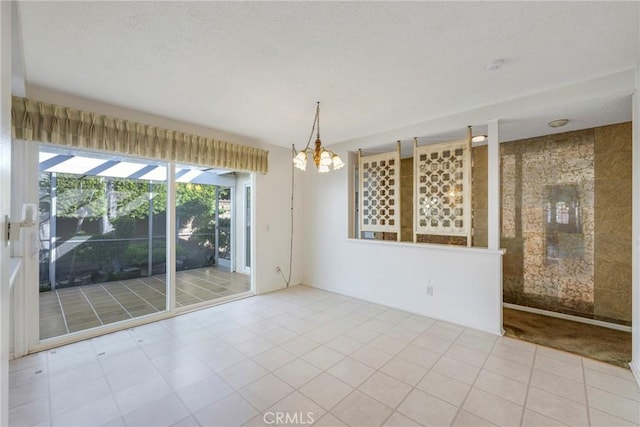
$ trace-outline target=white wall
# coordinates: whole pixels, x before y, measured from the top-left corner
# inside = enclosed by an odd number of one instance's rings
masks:
[[[9,327],[9,305],[10,301],[8,267],[10,248],[6,246],[5,225],[5,215],[10,215],[11,142],[11,63],[11,26],[12,3],[4,1],[0,3],[0,184],[0,228],[2,236],[0,240],[0,426],[8,426],[8,365],[10,332]]]
[[[455,248],[444,246],[407,243],[361,241],[347,238],[348,204],[348,166],[338,171],[320,175],[314,170],[307,170],[306,199],[310,228],[306,248],[308,260],[304,279],[306,284],[389,306],[498,334],[502,333],[501,315],[502,287],[502,251],[472,248]],[[429,284],[434,287],[434,296],[428,296],[426,291]],[[342,158],[347,158],[346,153],[339,152]]]
[[[254,215],[255,240],[254,261],[252,265],[252,276],[255,276],[257,293],[265,293],[287,287],[281,274],[276,272],[276,267],[280,267],[288,279],[289,267],[291,224],[291,179],[292,157],[291,150],[279,147],[271,147],[269,155],[269,173],[265,175],[256,174],[254,200],[255,204]],[[293,264],[290,286],[302,283],[303,273],[305,267],[304,242],[306,238],[305,219],[305,208],[302,203],[302,191],[304,183],[304,177],[296,173],[294,216]]]

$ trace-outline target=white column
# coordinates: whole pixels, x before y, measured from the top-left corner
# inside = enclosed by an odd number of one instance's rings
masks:
[[[488,207],[488,249],[500,249],[500,164],[499,141],[499,123],[497,118],[488,122],[488,195],[487,205]]]
[[[9,316],[10,291],[9,286],[9,255],[10,249],[7,245],[7,240],[4,231],[6,226],[5,215],[10,215],[10,202],[11,158],[11,78],[12,2],[2,1],[0,5],[0,180],[3,184],[0,188],[0,307],[0,426],[8,425],[8,363],[10,334],[9,325],[10,321]]]
[[[632,360],[630,366],[639,385],[640,383],[640,146],[640,97],[638,91],[640,87],[640,62],[636,68],[636,85],[632,103],[633,107],[632,120],[632,147],[633,151],[632,166],[633,173],[632,177],[633,181],[632,186],[632,255]]]

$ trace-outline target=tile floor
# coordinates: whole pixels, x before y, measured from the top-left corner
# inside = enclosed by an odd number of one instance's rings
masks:
[[[40,293],[40,328],[41,340],[137,317],[164,310],[166,306],[166,279],[164,274],[155,276],[66,288],[53,291]],[[215,299],[250,290],[250,276],[228,271],[218,266],[198,269],[180,271],[176,273],[176,302],[178,307]]]
[[[299,285],[287,290],[233,302],[18,359],[10,363],[10,426],[147,426],[248,426],[269,425],[368,426],[487,425],[514,426],[572,425],[615,426],[639,425],[640,419],[640,392],[629,370],[508,338],[502,337]]]

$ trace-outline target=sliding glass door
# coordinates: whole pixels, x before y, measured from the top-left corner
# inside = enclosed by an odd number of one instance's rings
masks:
[[[42,146],[38,152],[39,178],[39,282],[38,303],[39,334],[37,342],[64,337],[84,331],[95,330],[120,322],[124,329],[134,319],[209,305],[251,291],[250,278],[241,262],[250,241],[237,224],[245,224],[247,230],[245,207],[250,205],[245,191],[240,191],[240,199],[236,202],[236,188],[241,188],[251,175],[231,171],[150,161],[137,158],[107,156],[103,154]],[[242,240],[239,256],[236,250],[238,229]]]

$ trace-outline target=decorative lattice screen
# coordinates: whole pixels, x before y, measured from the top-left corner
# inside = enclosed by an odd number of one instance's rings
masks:
[[[415,213],[414,225],[416,234],[463,236],[470,237],[471,223],[470,200],[471,188],[471,167],[469,143],[465,140],[456,142],[416,147],[414,153],[414,161],[415,193],[414,197]]]
[[[400,233],[400,159],[398,151],[380,154],[360,157],[359,168],[360,220],[360,230],[364,232],[368,231],[379,232],[393,232]]]

